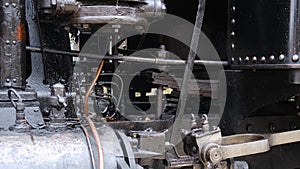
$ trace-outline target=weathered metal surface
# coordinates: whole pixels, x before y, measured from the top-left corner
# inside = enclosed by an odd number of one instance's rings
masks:
[[[0,69],[1,76],[0,87],[10,86],[12,87],[25,89],[26,71],[26,52],[25,48],[26,44],[26,35],[25,14],[25,10],[24,6],[25,0],[13,1],[14,2],[5,0],[0,2],[0,20],[1,24],[0,29],[0,40],[1,70]]]
[[[45,134],[41,133],[40,135],[30,134],[19,134],[17,135],[12,133],[6,132],[1,133],[0,140],[1,155],[0,162],[0,168],[29,169],[47,169],[51,168],[56,169],[68,168],[79,169],[85,168],[87,169],[92,168],[90,159],[89,152],[83,133],[80,131],[71,131],[69,132],[65,132],[49,134]]]

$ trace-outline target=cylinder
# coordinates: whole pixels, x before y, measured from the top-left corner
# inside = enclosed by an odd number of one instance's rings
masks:
[[[61,169],[65,168],[66,169],[70,168],[75,169],[93,169],[92,165],[89,151],[84,134],[79,129],[74,131],[68,131],[59,133],[45,134],[41,133],[37,134],[18,134],[10,132],[6,133],[1,132],[0,141],[0,169],[7,169],[11,168],[18,169]]]

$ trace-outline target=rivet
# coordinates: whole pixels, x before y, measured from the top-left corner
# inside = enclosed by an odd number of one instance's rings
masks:
[[[299,60],[299,56],[297,55],[293,55],[292,59],[295,63],[296,62]]]
[[[12,41],[13,44],[16,45],[16,41]]]
[[[279,57],[279,60],[282,61],[283,61],[285,57],[282,53]]]
[[[231,44],[231,48],[234,49],[235,48],[235,44]]]
[[[260,60],[261,62],[265,62],[266,60],[265,56],[262,56]]]
[[[10,42],[9,40],[6,40],[6,43],[7,45],[11,43]]]
[[[232,19],[231,22],[233,24],[235,24],[236,20],[235,22],[235,19]]]
[[[275,56],[273,55],[270,56],[270,61],[274,61],[275,60]]]
[[[231,63],[234,63],[235,59],[236,58],[231,58]]]
[[[231,36],[235,36],[235,32],[231,32]]]
[[[16,3],[12,3],[12,5],[15,9],[16,5],[17,7]]]
[[[5,7],[8,7],[9,5],[9,3],[5,3]]]
[[[13,79],[13,83],[16,83],[18,81],[15,79]]]
[[[6,79],[6,82],[9,83],[10,81],[10,79]]]
[[[255,55],[252,59],[252,62],[255,63],[256,63],[257,59],[257,57]]]
[[[234,7],[233,5],[232,10],[235,11],[236,9],[235,5]]]
[[[242,62],[242,58],[240,56],[238,59],[238,63],[241,63]]]
[[[245,62],[248,63],[249,62],[249,58],[248,55],[245,59]]]

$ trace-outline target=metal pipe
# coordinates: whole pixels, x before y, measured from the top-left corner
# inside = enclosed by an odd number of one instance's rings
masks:
[[[199,41],[201,32],[201,27],[202,27],[205,10],[205,0],[199,0],[199,2],[197,14],[191,42],[190,49],[184,73],[180,91],[180,98],[178,104],[178,106],[175,117],[175,121],[173,127],[171,131],[170,140],[171,143],[175,144],[179,143],[180,136],[181,120],[180,120],[182,117],[185,111],[188,92],[188,84],[191,78],[195,60],[196,55],[195,51],[197,51]]]
[[[102,57],[99,55],[88,54],[82,53],[71,52],[56,50],[43,48],[43,52],[48,53],[53,53],[57,54],[73,56],[80,57],[85,57],[93,59],[97,59],[114,60],[120,60],[128,62],[151,63],[150,64],[170,65],[183,65],[187,62],[184,60],[166,59],[152,58],[148,58],[129,56],[106,56]],[[220,65],[227,66],[229,65],[227,61],[217,61],[199,60],[194,60],[194,64],[197,65],[202,65],[209,66]],[[41,48],[28,46],[26,48],[27,51],[36,52],[41,52]]]

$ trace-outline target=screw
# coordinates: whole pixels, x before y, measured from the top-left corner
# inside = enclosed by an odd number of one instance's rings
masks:
[[[299,56],[297,55],[293,55],[292,59],[295,63],[296,62],[299,60]]]
[[[274,61],[275,60],[275,56],[273,55],[270,56],[270,61]]]
[[[282,53],[279,57],[279,60],[282,61],[283,61],[285,57]]]

